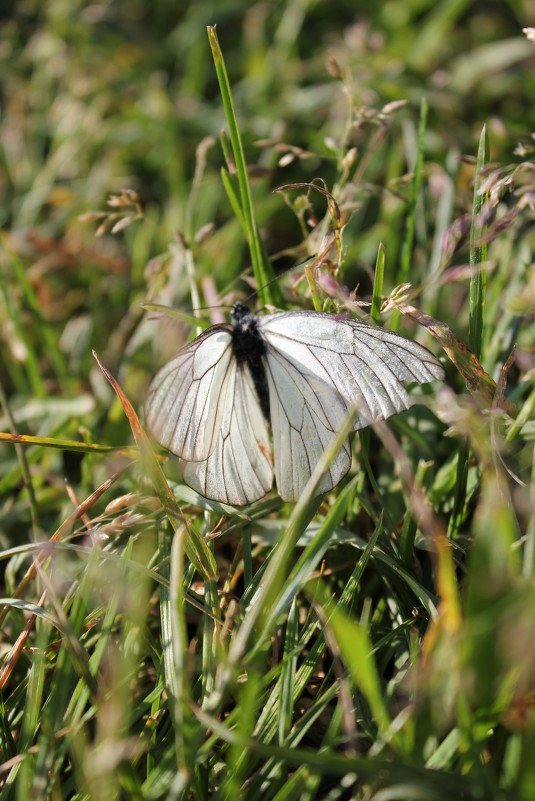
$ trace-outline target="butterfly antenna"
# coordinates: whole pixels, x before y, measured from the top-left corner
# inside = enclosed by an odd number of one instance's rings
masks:
[[[310,261],[315,259],[317,254],[314,254],[305,258],[299,262],[282,271],[271,279],[265,284],[261,287],[253,291],[250,295],[245,298],[244,302],[247,303],[259,294],[259,292],[269,286],[276,281],[280,280],[281,277],[295,270]]]
[[[260,288],[256,289],[247,296],[244,300],[245,303],[249,303],[253,298],[257,297],[261,290],[269,286],[274,282],[279,280],[283,276],[295,270],[310,261],[316,258],[317,254],[313,254],[296,263],[282,271],[271,279]],[[231,309],[233,304],[218,304],[220,305],[201,306],[191,309],[194,314],[199,312],[210,311],[217,309]]]

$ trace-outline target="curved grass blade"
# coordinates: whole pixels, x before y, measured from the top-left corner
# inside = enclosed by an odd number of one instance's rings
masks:
[[[187,522],[171,491],[159,464],[153,452],[149,441],[130,402],[115,379],[107,369],[100,361],[95,351],[92,352],[101,370],[119,398],[129,422],[140,454],[143,465],[151,480],[174,531],[178,530],[183,524],[186,528],[185,549],[188,557],[205,580],[215,579],[217,575],[217,569],[213,555],[201,536]]]

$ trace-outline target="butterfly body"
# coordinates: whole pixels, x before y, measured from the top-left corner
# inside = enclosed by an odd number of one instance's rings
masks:
[[[235,304],[231,313],[232,325],[215,325],[183,348],[153,378],[145,404],[145,420],[156,441],[182,459],[184,481],[206,497],[235,505],[248,504],[266,495],[273,483],[273,462],[268,421],[271,425],[277,488],[283,500],[297,500],[321,456],[340,429],[350,408],[356,406],[358,414],[354,427],[355,431],[410,407],[410,399],[402,381],[423,383],[444,377],[442,366],[426,348],[393,332],[334,315],[303,311],[293,311],[257,317],[242,303]],[[336,486],[348,471],[351,463],[350,441],[346,442],[317,486],[318,495]]]
[[[262,411],[266,419],[269,420],[269,398],[265,367],[263,360],[267,352],[266,344],[259,330],[258,319],[252,315],[249,308],[241,302],[236,302],[233,306],[231,312],[231,318],[233,326],[232,337],[232,349],[239,365],[242,369],[247,364],[252,376]]]

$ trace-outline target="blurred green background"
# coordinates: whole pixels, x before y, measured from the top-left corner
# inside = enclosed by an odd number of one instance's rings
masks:
[[[396,214],[395,193],[386,198],[387,208],[380,210],[382,188],[407,172],[421,97],[426,96],[430,106],[426,154],[432,215],[443,188],[441,174],[455,154],[475,154],[482,123],[488,122],[493,160],[509,163],[517,140],[526,140],[534,126],[534,50],[520,31],[535,18],[534,0],[503,2],[396,0],[375,3],[301,0],[282,2],[141,2],[112,0],[103,2],[17,0],[4,3],[0,13],[1,131],[0,175],[1,223],[10,248],[32,267],[28,277],[37,290],[42,313],[54,326],[64,327],[90,312],[93,344],[101,348],[122,320],[134,297],[139,300],[146,290],[146,265],[150,258],[166,253],[177,231],[186,236],[213,222],[217,231],[197,253],[199,274],[210,271],[220,291],[249,262],[220,181],[221,152],[217,139],[225,122],[206,33],[207,24],[216,24],[233,90],[249,163],[258,167],[254,198],[268,254],[297,246],[302,237],[296,220],[272,189],[281,184],[321,176],[332,186],[340,148],[352,145],[365,152],[378,126],[375,118],[368,122],[367,111],[404,99],[409,106],[396,117],[383,147],[372,151],[356,199],[359,208],[350,222],[347,240],[350,288],[365,275],[357,266],[372,264],[380,238],[386,243],[388,260],[395,261],[400,214]],[[146,220],[117,235],[94,241],[95,225],[77,220],[80,214],[105,208],[106,197],[127,187],[139,192]],[[205,179],[191,202],[196,149],[205,137],[215,137],[215,145],[208,148]],[[283,143],[306,150],[302,158],[282,161]],[[361,121],[348,119],[348,95],[361,112]],[[172,301],[185,302],[187,285],[178,281]],[[468,198],[473,167],[466,170],[465,190]]]

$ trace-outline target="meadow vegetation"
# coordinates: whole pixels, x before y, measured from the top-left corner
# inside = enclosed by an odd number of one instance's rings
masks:
[[[154,1],[12,0],[0,11],[0,566],[0,801],[148,799],[372,800],[535,799],[535,396],[534,147],[535,45],[528,30],[532,0],[485,4],[467,0],[358,2],[290,0],[275,3]],[[348,311],[418,339],[441,358],[448,374],[444,384],[413,388],[417,406],[355,437],[351,474],[327,496],[285,505],[276,494],[238,510],[200,497],[181,482],[177,466],[143,433],[142,402],[149,380],[183,343],[257,286],[258,305]],[[161,305],[176,308],[174,316],[155,311]]]

